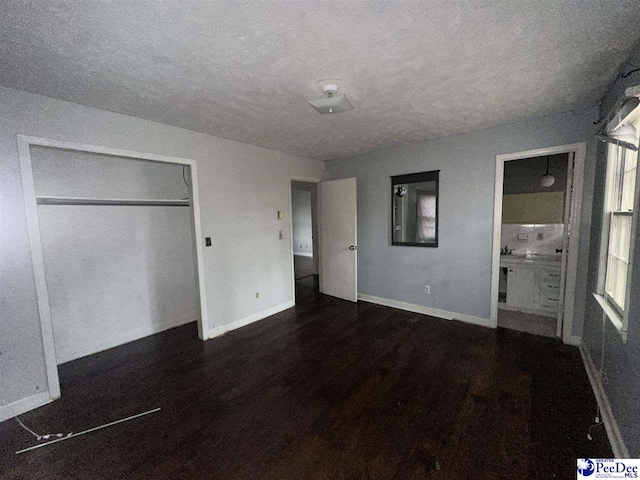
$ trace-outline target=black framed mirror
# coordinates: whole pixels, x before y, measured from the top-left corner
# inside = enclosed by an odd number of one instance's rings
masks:
[[[392,245],[430,247],[438,247],[438,214],[439,170],[433,171],[395,176],[391,176],[392,216]]]

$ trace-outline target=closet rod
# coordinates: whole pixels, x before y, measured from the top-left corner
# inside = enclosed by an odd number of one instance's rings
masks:
[[[64,197],[39,196],[35,198],[38,205],[82,205],[105,206],[190,206],[190,200],[172,199],[116,199],[94,198]]]

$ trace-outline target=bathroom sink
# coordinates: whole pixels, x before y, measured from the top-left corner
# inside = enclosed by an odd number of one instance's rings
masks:
[[[524,258],[528,258],[547,261],[555,261],[560,262],[562,258],[563,257],[559,254],[555,255],[551,254],[533,254],[528,257]]]
[[[518,259],[529,260],[536,261],[534,260],[549,262],[549,261],[554,262],[561,262],[561,255],[543,254],[539,254],[529,253],[527,254],[519,254],[505,255],[501,255],[501,258],[506,259]]]

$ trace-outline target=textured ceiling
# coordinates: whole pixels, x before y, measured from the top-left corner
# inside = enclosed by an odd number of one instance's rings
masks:
[[[598,100],[639,35],[640,2],[636,0],[437,1],[361,0],[329,1],[151,1],[1,0],[0,5],[0,83],[12,87],[305,156],[328,159],[485,128],[523,118],[540,116]],[[306,101],[320,97],[322,80],[332,80],[346,93],[356,110],[334,115],[318,115]]]

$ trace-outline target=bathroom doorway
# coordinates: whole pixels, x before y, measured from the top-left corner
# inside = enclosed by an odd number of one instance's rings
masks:
[[[575,268],[577,264],[578,235],[571,234],[578,229],[582,181],[576,176],[582,173],[584,150],[579,145],[542,150],[498,157],[496,172],[496,188],[492,299],[492,319],[498,327],[554,338],[561,337],[567,343],[575,343],[571,331],[575,290]]]

